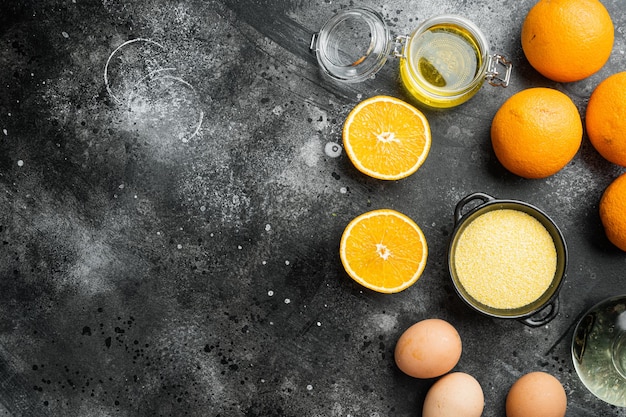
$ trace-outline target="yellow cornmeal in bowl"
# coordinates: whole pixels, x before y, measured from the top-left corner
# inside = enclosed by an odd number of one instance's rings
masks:
[[[557,256],[554,242],[548,231],[536,218],[522,211],[511,209],[500,209],[487,212],[474,219],[461,233],[458,239],[454,254],[454,264],[458,281],[471,298],[487,306],[497,309],[514,309],[526,306],[540,298],[550,286],[555,276],[557,261]]]

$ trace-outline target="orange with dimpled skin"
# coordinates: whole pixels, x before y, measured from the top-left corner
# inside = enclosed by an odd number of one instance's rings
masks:
[[[610,15],[602,3],[597,0],[540,0],[529,11],[522,26],[521,37],[522,48],[529,62],[536,70],[549,79],[560,82],[571,82],[581,80],[599,71],[611,56],[614,40],[614,28]]]

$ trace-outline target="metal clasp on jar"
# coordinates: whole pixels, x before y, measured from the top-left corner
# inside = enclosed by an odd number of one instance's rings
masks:
[[[392,44],[393,47],[392,51],[392,55],[396,58],[405,58],[405,48],[410,36],[405,35],[398,35],[393,39]]]
[[[487,71],[485,77],[489,84],[493,86],[506,87],[509,85],[512,69],[512,63],[507,59],[503,56],[498,54],[488,55],[488,60]],[[504,76],[502,77],[499,69],[503,68]]]

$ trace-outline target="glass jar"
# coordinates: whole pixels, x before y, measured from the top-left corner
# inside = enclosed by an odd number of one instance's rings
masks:
[[[420,103],[433,108],[447,108],[459,105],[470,99],[481,87],[485,81],[494,86],[506,87],[509,83],[512,67],[510,62],[501,55],[490,53],[486,38],[475,24],[463,17],[452,15],[442,15],[426,20],[408,36],[392,36],[382,17],[374,11],[366,8],[355,8],[342,11],[331,18],[312,38],[310,48],[316,54],[319,65],[326,75],[341,82],[359,82],[372,77],[383,67],[390,55],[400,59],[400,79],[407,92]]]

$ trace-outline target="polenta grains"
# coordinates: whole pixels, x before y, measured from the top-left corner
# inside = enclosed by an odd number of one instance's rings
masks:
[[[550,286],[554,278],[557,265],[557,255],[554,242],[549,232],[536,218],[522,211],[511,209],[497,209],[482,214],[469,223],[459,236],[454,254],[454,266],[458,280],[469,296],[479,303],[495,309],[514,309],[526,306],[540,298]]]

